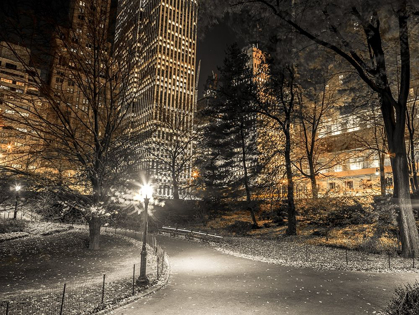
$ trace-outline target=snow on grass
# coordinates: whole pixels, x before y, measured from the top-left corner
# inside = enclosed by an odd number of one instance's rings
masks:
[[[10,301],[9,307],[11,314],[58,314],[61,306],[64,283],[67,283],[64,304],[65,314],[90,314],[130,298],[133,293],[133,262],[137,265],[135,279],[139,276],[141,242],[126,236],[104,232],[101,238],[102,249],[98,251],[87,251],[88,236],[86,231],[75,229],[68,232],[45,236],[40,235],[20,240],[5,242],[0,245],[0,256],[5,258],[0,261],[1,274],[0,279],[0,285],[4,298]],[[147,275],[150,281],[149,287],[159,283],[157,279],[157,259],[153,251],[149,246],[147,258]],[[103,274],[106,274],[105,285],[104,303],[102,305],[102,296]],[[41,234],[45,233],[44,229],[38,226],[36,230]],[[134,294],[138,293],[140,289],[134,286]],[[3,303],[0,308],[2,314]]]
[[[12,232],[8,233],[0,234],[0,242],[2,242],[17,239],[29,236],[30,234],[26,232]]]
[[[308,267],[317,269],[378,272],[389,272],[393,273],[400,272],[419,272],[419,262],[412,259],[408,259],[389,255],[370,254],[365,252],[335,248],[331,247],[308,245],[300,243],[281,240],[269,240],[240,237],[225,238],[223,243],[212,244],[216,249],[222,252],[239,257],[276,264],[287,266],[302,267]]]

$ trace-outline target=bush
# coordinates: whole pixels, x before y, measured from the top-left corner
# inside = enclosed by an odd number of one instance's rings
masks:
[[[241,221],[234,221],[236,222],[227,227],[227,231],[231,232],[232,234],[241,235],[245,235],[253,229],[253,224],[249,222]]]
[[[377,216],[373,211],[371,198],[363,197],[340,197],[338,198],[325,198],[301,200],[297,205],[297,209],[300,213],[304,220],[317,225],[328,226],[341,226],[361,224],[371,224],[377,220]]]
[[[26,225],[25,221],[20,220],[6,219],[0,219],[0,233],[4,233],[21,232],[25,230]]]
[[[371,237],[365,239],[358,247],[358,249],[369,253],[381,254],[388,253],[392,254],[394,256],[397,252],[397,243],[395,242],[390,242],[390,238],[382,234],[381,235],[375,234]]]
[[[390,302],[385,311],[385,314],[392,315],[404,315],[419,314],[419,283],[416,282],[413,286],[410,284],[400,287],[395,290],[395,296]]]

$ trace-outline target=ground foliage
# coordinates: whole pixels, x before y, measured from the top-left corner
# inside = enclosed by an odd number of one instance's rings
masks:
[[[395,253],[400,252],[400,239],[397,227],[397,204],[391,200],[391,197],[380,198],[374,197],[353,197],[345,196],[340,198],[302,199],[297,200],[298,222],[298,235],[295,240],[312,245],[321,245],[340,248],[347,248],[351,250],[359,250],[371,253]],[[209,221],[203,228],[228,236],[235,235],[272,239],[284,237],[286,222],[286,204],[278,202],[276,205],[260,204],[259,219],[262,228],[256,229],[252,228],[244,210],[226,212]]]
[[[34,290],[41,288],[61,287],[63,283],[72,283],[82,280],[87,282],[94,278],[100,282],[102,274],[111,273],[119,268],[128,267],[132,272],[132,264],[127,262],[129,258],[134,262],[139,259],[138,248],[135,244],[129,240],[109,234],[103,234],[104,244],[104,249],[100,251],[88,251],[88,236],[86,231],[74,229],[70,231],[46,236],[36,235],[23,239],[4,242],[0,245],[0,265],[2,272],[0,279],[1,287],[0,292],[11,294],[24,290]]]
[[[288,237],[280,239],[259,239],[244,237],[235,237],[233,238],[225,238],[225,242],[219,244],[215,244],[216,249],[235,256],[287,266],[302,267],[308,267],[320,270],[338,270],[359,271],[382,272],[419,272],[417,268],[418,262],[411,259],[400,258],[392,253],[390,255],[384,254],[371,254],[363,251],[353,250],[323,246],[309,245],[301,242],[294,237]]]
[[[64,232],[70,230],[73,226],[49,222],[30,222],[25,220],[19,219],[15,220],[11,219],[0,219],[0,242],[26,237],[33,235],[49,235],[57,233]]]
[[[395,297],[391,301],[387,307],[384,314],[391,315],[402,315],[419,314],[419,283],[415,282],[417,283],[412,284],[414,285],[408,284],[402,287],[397,288],[395,293]]]
[[[377,216],[373,209],[372,204],[373,198],[368,196],[364,197],[344,197],[332,198],[308,199],[298,201],[298,210],[301,219],[308,224],[328,226],[343,226],[353,224],[370,224],[377,221]]]
[[[48,231],[53,231],[57,224],[39,224],[39,228],[33,227],[32,232],[37,234],[23,240],[10,241],[2,243],[0,247],[0,266],[2,273],[0,280],[3,296],[10,301],[9,307],[13,314],[35,314],[58,313],[61,307],[63,284],[67,284],[64,304],[65,314],[90,314],[109,307],[114,304],[119,303],[133,294],[132,290],[133,264],[137,264],[137,277],[139,272],[139,249],[142,243],[129,237],[120,235],[120,230],[116,236],[113,229],[103,235],[103,250],[94,252],[87,250],[88,240],[87,232],[77,229],[62,233],[50,235]],[[153,250],[149,248],[147,273],[151,286],[157,283],[156,274],[157,262]],[[101,303],[103,274],[106,274],[106,279],[104,303]],[[134,293],[139,293],[137,286]],[[0,305],[1,310],[6,305]]]
[[[4,233],[19,232],[23,232],[25,228],[26,224],[26,222],[21,220],[1,219],[0,220],[0,234]]]

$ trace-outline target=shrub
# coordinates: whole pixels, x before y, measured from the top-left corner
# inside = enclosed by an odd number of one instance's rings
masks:
[[[0,233],[23,232],[26,226],[26,225],[25,221],[20,220],[6,219],[0,219]]]
[[[419,314],[419,283],[416,282],[412,285],[410,284],[400,287],[395,290],[395,296],[390,302],[385,311],[385,314],[392,315],[404,315]]]
[[[234,234],[241,235],[245,235],[253,229],[253,224],[249,222],[241,221],[234,221],[236,222],[227,227],[227,230],[232,233]]]
[[[369,224],[374,222],[377,220],[377,216],[372,210],[372,198],[360,197],[341,197],[337,198],[328,198],[310,199],[302,200],[298,203],[297,208],[303,218],[311,223],[324,226],[341,226],[357,224]]]
[[[367,238],[359,245],[358,249],[369,253],[381,254],[386,253],[390,253],[394,255],[396,253],[397,249],[397,243],[395,242],[390,242],[390,238],[386,237],[383,236],[385,235],[380,235],[374,234],[371,238]]]

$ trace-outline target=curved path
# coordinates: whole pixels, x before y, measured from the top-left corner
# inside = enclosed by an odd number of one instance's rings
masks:
[[[307,268],[300,269],[253,261],[224,254],[213,249],[207,245],[184,240],[159,237],[159,244],[168,252],[172,274],[168,285],[156,293],[113,311],[110,313],[115,315],[160,314],[180,315],[199,314],[211,315],[228,314],[307,314],[315,315],[356,314],[373,314],[384,307],[393,295],[396,286],[419,279],[419,275],[412,273],[385,274],[336,271],[319,271]]]

